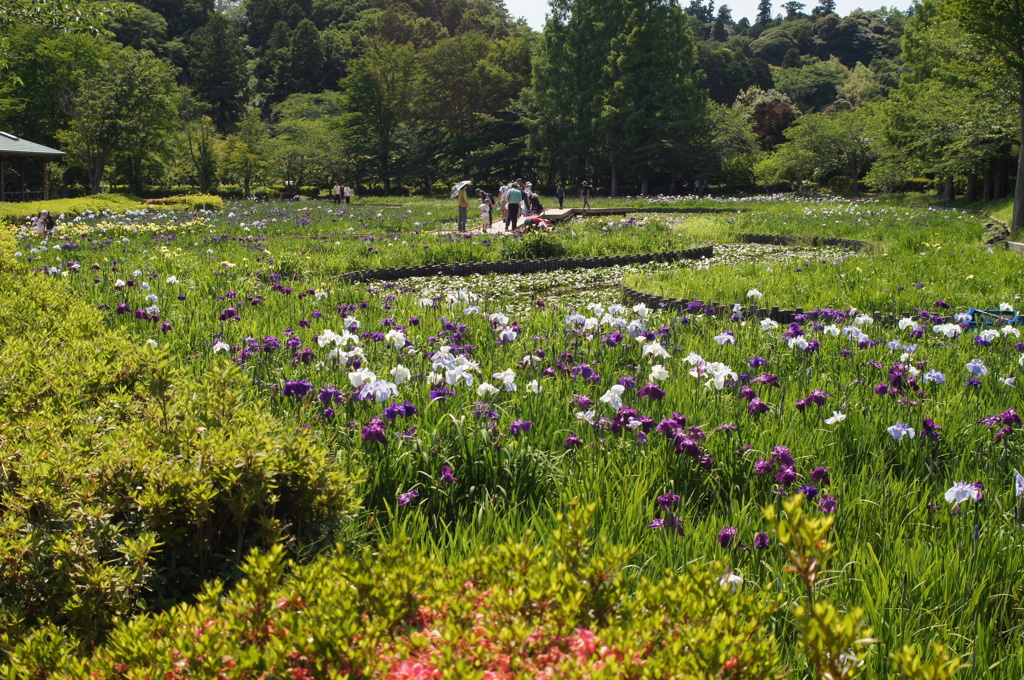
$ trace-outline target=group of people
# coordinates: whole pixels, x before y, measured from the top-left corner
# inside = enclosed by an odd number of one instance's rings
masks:
[[[481,225],[484,230],[488,230],[493,222],[496,204],[500,209],[502,221],[507,232],[518,227],[520,217],[527,216],[539,221],[539,216],[544,210],[539,195],[534,192],[532,183],[519,178],[499,187],[497,201],[480,187],[475,192],[480,203],[478,207],[481,217]],[[468,185],[459,189],[456,195],[459,212],[457,227],[459,231],[465,231],[468,217],[469,198]],[[590,208],[591,188],[585,180],[581,185],[580,196],[584,208]],[[566,193],[563,184],[556,184],[555,196],[558,201],[559,210],[563,208]]]
[[[342,197],[343,197],[346,204],[350,204],[352,193],[352,189],[347,184],[343,187],[336,181],[332,190],[332,199],[336,205],[340,205]]]

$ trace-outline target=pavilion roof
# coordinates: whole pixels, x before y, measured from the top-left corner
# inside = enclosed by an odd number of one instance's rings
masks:
[[[0,157],[31,157],[56,159],[66,155],[61,151],[28,141],[6,132],[0,131]]]

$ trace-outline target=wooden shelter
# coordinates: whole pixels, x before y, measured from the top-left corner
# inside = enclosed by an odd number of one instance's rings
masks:
[[[10,202],[48,199],[47,163],[64,157],[64,152],[25,140],[0,130],[0,202]],[[30,161],[38,165],[40,172],[40,187],[34,191],[26,181],[26,170]],[[15,183],[8,182],[5,173],[7,163],[12,160],[16,161],[18,166],[17,179]]]

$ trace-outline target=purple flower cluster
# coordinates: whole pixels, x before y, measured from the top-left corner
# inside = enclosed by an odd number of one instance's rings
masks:
[[[384,408],[382,416],[386,421],[393,421],[400,416],[403,417],[410,417],[416,413],[416,408],[412,403],[406,400],[401,404],[394,402],[390,403]]]
[[[386,429],[385,421],[379,418],[372,418],[362,429],[361,435],[364,442],[378,442],[382,444],[387,444]],[[400,506],[406,504],[399,502]]]
[[[1000,443],[1007,437],[1013,433],[1015,425],[1018,427],[1022,425],[1022,418],[1015,408],[1010,408],[1001,413],[987,416],[978,421],[978,424],[984,424],[991,430],[1000,427],[996,432],[995,443]]]

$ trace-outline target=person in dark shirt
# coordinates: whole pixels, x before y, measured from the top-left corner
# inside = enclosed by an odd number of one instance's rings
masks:
[[[561,183],[557,184],[555,194],[559,205],[559,209],[563,209],[563,203],[565,195],[565,191]]]
[[[580,196],[583,202],[583,208],[590,208],[589,199],[591,195],[591,189],[587,182],[583,181],[581,185]]]

